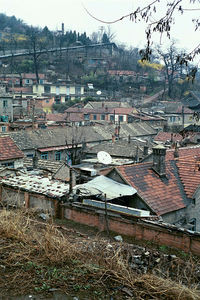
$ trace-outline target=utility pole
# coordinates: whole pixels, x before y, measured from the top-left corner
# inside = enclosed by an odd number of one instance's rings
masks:
[[[108,220],[107,205],[107,198],[105,193],[105,215],[106,227],[107,235],[110,236],[109,227]]]
[[[182,106],[182,124],[184,129],[184,124],[185,122],[184,117],[185,119],[184,112],[184,106]]]
[[[35,116],[35,98],[33,103],[32,110],[32,129],[34,130]]]

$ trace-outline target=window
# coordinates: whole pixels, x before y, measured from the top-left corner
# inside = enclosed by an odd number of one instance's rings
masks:
[[[44,81],[42,80],[44,79],[40,79],[39,82],[41,84],[43,84]]]
[[[122,122],[123,122],[123,115],[120,115],[119,117],[119,121]]]
[[[6,132],[6,126],[2,126],[1,128],[1,132]]]
[[[55,159],[56,161],[60,161],[61,159],[61,152],[60,151],[56,151],[55,154]]]
[[[49,100],[46,100],[46,103],[49,103]]]
[[[175,116],[170,116],[170,122],[175,122],[176,118]]]
[[[55,98],[55,102],[56,104],[60,104],[61,100],[60,101],[60,96],[56,96]]]
[[[60,93],[60,87],[58,86],[56,86],[56,95],[59,95]]]
[[[77,95],[81,95],[81,87],[80,86],[76,86],[75,89],[75,94]]]
[[[5,162],[7,163],[2,163],[2,166],[13,168],[14,168],[14,162]]]
[[[191,229],[192,231],[196,231],[196,218],[192,218],[189,222],[190,226],[191,224]]]
[[[103,113],[101,116],[101,120],[105,120],[105,115]]]
[[[68,102],[66,101],[71,100],[71,96],[67,95],[66,97],[65,95],[65,102]]]
[[[50,93],[50,86],[49,85],[45,85],[44,88],[44,93]]]
[[[110,115],[110,121],[114,121],[114,115]]]
[[[66,95],[69,96],[70,94],[70,87],[66,87]]]
[[[97,115],[94,114],[93,116],[93,120],[97,120]]]
[[[90,118],[89,114],[84,114],[84,120],[90,120]]]
[[[7,100],[3,100],[3,106],[4,108],[8,107],[8,101]]]
[[[25,84],[29,84],[30,82],[30,80],[29,79],[25,79]]]
[[[27,158],[33,158],[33,154],[27,154],[27,156],[26,154]]]
[[[48,159],[48,152],[43,152],[41,155],[41,159],[46,160]]]

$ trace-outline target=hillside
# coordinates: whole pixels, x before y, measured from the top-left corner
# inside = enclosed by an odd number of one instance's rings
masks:
[[[200,294],[198,289],[199,279],[200,260],[182,253],[175,254],[166,253],[164,247],[157,249],[126,242],[116,242],[113,238],[109,239],[102,235],[96,234],[95,230],[80,228],[75,224],[67,223],[58,226],[51,220],[48,224],[39,220],[33,212],[11,211],[2,210],[0,214],[0,297],[34,294],[38,298],[41,294],[49,297],[54,293],[63,293],[83,299],[160,299],[180,299],[184,300],[199,299]]]
[[[18,19],[14,16],[8,16],[2,13],[0,13],[0,31],[8,31],[12,33],[23,33],[27,30],[28,26],[22,20]]]

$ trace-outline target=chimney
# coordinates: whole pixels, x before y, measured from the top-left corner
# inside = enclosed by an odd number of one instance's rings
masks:
[[[177,142],[175,144],[174,157],[174,158],[178,158],[179,156],[179,154]]]
[[[35,155],[33,157],[33,169],[37,169],[38,167],[38,157],[36,156],[36,152],[35,150]]]
[[[128,138],[128,142],[130,145],[131,139],[131,137],[129,133]]]
[[[164,177],[166,174],[165,164],[166,148],[162,145],[158,145],[154,147],[153,148],[153,169],[160,177]]]
[[[148,147],[149,149],[148,145],[144,145],[143,151],[143,155],[146,156],[148,155]]]
[[[73,188],[76,184],[76,175],[74,169],[70,168],[70,178],[69,189],[69,193],[71,193],[73,189]]]
[[[116,142],[115,141],[115,135],[112,135],[112,143]]]

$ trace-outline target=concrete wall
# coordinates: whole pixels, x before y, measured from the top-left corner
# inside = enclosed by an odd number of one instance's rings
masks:
[[[23,207],[25,203],[25,199],[24,192],[23,192],[19,190],[12,189],[3,187],[1,187],[0,192],[0,202],[1,202],[6,206],[10,206]]]
[[[53,199],[54,198],[49,198],[44,195],[33,193],[29,193],[28,191],[24,191],[16,189],[0,184],[0,202],[5,206],[15,206],[20,207],[33,208],[41,210],[49,213],[53,215],[58,214],[59,214],[59,200]]]
[[[163,221],[170,224],[176,224],[178,221],[186,216],[186,209],[184,208],[177,211],[174,211],[167,214],[163,215],[162,216]]]

